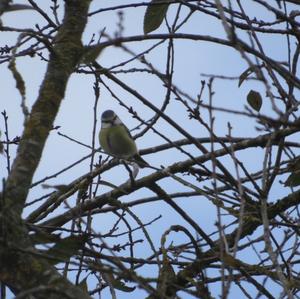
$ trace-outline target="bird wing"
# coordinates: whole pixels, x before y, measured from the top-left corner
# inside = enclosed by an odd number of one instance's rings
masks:
[[[110,134],[106,134],[106,141],[109,149],[110,148],[111,149],[113,147],[112,142],[112,135]]]
[[[125,129],[130,138],[133,139],[131,134],[127,127],[123,124],[122,125]]]
[[[118,124],[124,128],[127,134],[130,139],[133,139],[131,134],[127,127],[121,122],[121,124]],[[110,136],[107,136],[107,141],[110,146],[111,148],[112,146],[112,142],[109,137]],[[111,136],[110,134],[106,134],[109,135]]]

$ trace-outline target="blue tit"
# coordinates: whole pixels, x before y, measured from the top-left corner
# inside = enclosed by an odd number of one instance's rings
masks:
[[[137,148],[136,144],[129,131],[116,114],[111,110],[107,110],[102,114],[101,121],[101,129],[99,135],[99,141],[102,148],[106,153],[116,157],[122,159],[135,162],[141,169],[149,165],[139,154]]]

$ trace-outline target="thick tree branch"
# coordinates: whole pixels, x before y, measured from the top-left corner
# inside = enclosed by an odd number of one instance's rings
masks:
[[[53,266],[49,265],[46,260],[35,255],[35,250],[30,241],[27,230],[22,220],[21,215],[33,176],[38,166],[46,140],[49,134],[63,98],[68,80],[80,59],[82,51],[81,37],[86,24],[90,0],[67,0],[65,4],[65,17],[56,37],[56,42],[51,51],[50,60],[46,74],[40,89],[40,93],[33,107],[29,118],[26,124],[19,146],[17,156],[14,161],[11,172],[8,178],[1,198],[0,231],[0,280],[10,287],[16,294],[25,291],[33,294],[35,298],[90,298],[87,293],[76,287],[58,273]],[[52,288],[53,292],[51,290],[36,292],[37,288],[43,285]]]

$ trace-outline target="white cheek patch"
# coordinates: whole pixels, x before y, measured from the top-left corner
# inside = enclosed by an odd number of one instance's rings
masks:
[[[122,121],[120,120],[118,116],[115,116],[113,119],[105,121],[102,120],[101,127],[102,128],[110,128],[114,126],[123,125]]]
[[[116,117],[114,121],[114,125],[123,125],[122,121],[118,118],[120,117]]]
[[[102,122],[101,127],[105,129],[106,128],[110,128],[111,127],[111,123],[107,122]]]

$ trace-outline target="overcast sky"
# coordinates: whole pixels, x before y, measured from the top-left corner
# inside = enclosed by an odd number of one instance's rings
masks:
[[[89,146],[92,140],[94,93],[93,89],[94,79],[93,75],[73,74],[68,84],[65,96],[54,124],[61,127],[57,130],[52,131],[48,140],[39,166],[34,178],[34,182],[57,172],[90,153],[90,149],[56,134],[60,132]],[[241,58],[240,53],[228,47],[206,42],[196,42],[184,40],[175,40],[175,61],[174,84],[195,99],[200,90],[202,80],[209,80],[202,74],[211,74],[224,75],[237,78],[248,66]],[[0,112],[5,110],[8,116],[9,137],[21,136],[24,120],[20,106],[21,99],[6,63],[1,63],[0,67],[1,89]],[[246,82],[238,89],[238,80],[216,80],[214,82],[214,105],[245,112],[246,94],[252,89],[259,90],[264,97],[265,93],[264,86],[254,81]],[[184,220],[162,202],[137,207],[132,210],[146,223],[161,214],[165,216],[147,228],[158,249],[162,232],[173,224],[185,224]],[[46,63],[38,57],[17,59],[17,66],[26,83],[26,103],[29,109],[36,99],[46,70]],[[158,107],[162,105],[167,90],[159,79],[143,73],[116,75]],[[182,198],[177,203],[207,231],[215,231],[216,209],[205,198],[196,199]],[[236,137],[256,136],[255,122],[251,119],[236,115],[216,112],[215,131],[219,137],[228,134],[227,123],[230,122],[233,128],[232,135]],[[226,38],[222,24],[202,14],[195,13],[179,32],[200,34]],[[97,39],[100,32],[105,29],[106,33],[112,36],[117,29],[118,16],[116,11],[108,11],[91,17],[85,31],[83,40],[86,45],[95,32]],[[166,113],[195,137],[208,137],[210,133],[193,120],[189,120],[185,107],[172,96],[171,101]],[[135,128],[140,123],[131,117],[127,111],[116,102],[102,85],[98,109],[97,132],[100,128],[100,114],[107,109],[113,109],[130,129]],[[6,13],[2,18],[3,25],[19,28],[34,28],[37,23],[42,27],[45,21],[36,11],[22,11],[13,13]],[[124,9],[124,36],[143,35],[143,18],[145,7]],[[261,35],[261,41],[266,53],[275,59],[287,61],[285,36],[276,35],[265,37]],[[132,106],[142,118],[147,120],[153,116],[154,112],[147,108],[114,84],[105,79],[104,80],[112,89],[128,106]],[[166,166],[188,158],[175,150],[143,157],[154,167]],[[67,184],[89,171],[90,159],[86,160],[58,177],[47,181],[48,184]],[[132,57],[116,47],[110,47],[101,54],[97,61],[103,66],[109,68]],[[145,56],[157,70],[164,72],[166,67],[167,42]],[[261,149],[256,149],[256,154],[239,151],[238,156],[252,172],[260,169],[263,157]],[[102,179],[118,185],[128,180],[128,172],[121,166],[104,174]],[[137,140],[138,147],[142,149],[167,142],[150,130]],[[159,121],[154,127],[173,141],[183,138],[181,134],[164,121]],[[94,226],[102,233],[106,233],[111,227],[113,215],[102,215],[94,218]],[[19,35],[11,32],[0,32],[0,46],[13,45]],[[148,41],[125,44],[136,53],[143,52],[157,41]],[[189,190],[170,179],[162,180],[161,185],[171,192]],[[120,1],[93,1],[90,11],[106,7],[120,6]],[[257,11],[257,6],[247,8],[248,14],[267,21],[270,16],[266,11]],[[119,199],[126,201],[154,195],[147,190],[141,190],[128,197],[124,196]],[[39,186],[32,189],[28,198],[29,202],[48,192]],[[0,178],[6,177],[6,156],[0,155]],[[136,256],[144,257],[152,253],[142,244],[137,246]],[[264,100],[261,112],[270,116],[274,115],[269,102]],[[288,192],[283,187],[272,191],[277,198]],[[49,9],[50,1],[37,1],[40,6],[51,14]],[[192,145],[185,148],[196,156],[201,155]],[[175,7],[172,7],[167,14],[171,21],[174,16]],[[151,173],[152,169],[141,170],[138,177]],[[11,145],[11,160],[15,157],[16,146]],[[134,62],[124,68],[141,67],[140,63]],[[167,28],[163,25],[154,33],[165,33]],[[224,160],[225,165],[234,172],[234,168],[231,162]],[[202,117],[208,122],[208,111],[202,111]],[[60,0],[59,19],[63,14],[63,6]],[[132,294],[122,293],[121,298],[132,298]],[[3,140],[4,123],[1,117],[0,124]],[[27,215],[34,207],[29,207],[23,214]],[[138,2],[133,0],[129,1],[123,0],[122,4]],[[208,101],[206,89],[203,100]],[[232,299],[237,290],[232,288]],[[183,9],[182,16],[186,15],[188,11]],[[70,200],[70,204],[74,204],[75,197]],[[185,294],[181,298],[191,298]],[[104,187],[99,194],[108,189]],[[134,130],[133,135],[140,131]],[[150,277],[156,276],[149,272]],[[225,223],[231,220],[223,219]],[[221,292],[216,289],[216,295]],[[97,138],[95,143],[99,146]]]

